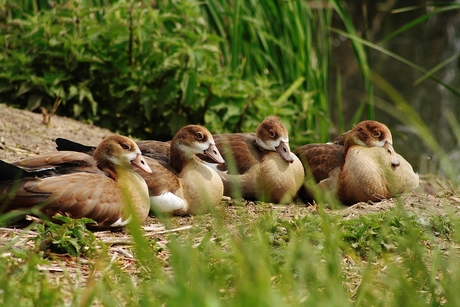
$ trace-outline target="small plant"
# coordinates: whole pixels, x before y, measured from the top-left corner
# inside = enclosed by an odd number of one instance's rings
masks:
[[[12,248],[10,257],[3,255],[0,259],[0,306],[60,306],[64,305],[61,292],[58,287],[51,282],[49,275],[43,272],[40,268],[49,265],[50,261],[42,258],[42,253],[36,253],[32,251],[16,248]]]
[[[96,252],[95,243],[96,239],[93,233],[86,229],[86,223],[94,223],[94,221],[87,218],[75,219],[65,216],[55,216],[54,219],[62,221],[62,225],[57,224],[50,221],[46,221],[42,224],[38,224],[35,228],[39,235],[35,238],[35,243],[39,250],[52,253],[63,254],[69,254],[72,256],[91,256]]]
[[[51,123],[51,119],[54,114],[56,113],[58,107],[62,101],[60,98],[56,98],[56,99],[53,105],[50,110],[49,112],[45,107],[41,106],[40,109],[42,113],[43,117],[42,123],[47,126],[49,127]]]
[[[367,258],[371,252],[379,256],[385,252],[395,252],[400,245],[402,240],[410,235],[415,237],[414,239],[423,240],[423,229],[416,221],[414,217],[407,217],[401,216],[392,210],[391,212],[368,215],[361,216],[357,219],[342,221],[343,240],[347,243],[349,243],[351,248],[361,257]]]
[[[447,238],[449,240],[453,239],[454,231],[453,225],[448,216],[435,216],[431,219],[430,224],[430,226],[436,236]]]

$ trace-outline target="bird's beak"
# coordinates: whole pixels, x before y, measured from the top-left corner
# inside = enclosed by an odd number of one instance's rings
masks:
[[[391,165],[394,167],[396,167],[400,166],[400,163],[398,159],[395,151],[391,143],[387,141],[386,141],[383,147],[392,157],[391,161]]]
[[[208,148],[208,149],[204,151],[204,155],[205,154],[213,160],[218,163],[222,163],[221,164],[225,163],[225,161],[221,155],[215,144],[211,144]]]
[[[285,142],[281,141],[278,147],[276,147],[276,151],[280,154],[283,159],[290,163],[293,163],[294,160],[291,155],[289,144]]]
[[[152,173],[152,171],[150,167],[142,155],[143,154],[137,154],[136,158],[133,160],[131,162],[132,165],[148,173]]]

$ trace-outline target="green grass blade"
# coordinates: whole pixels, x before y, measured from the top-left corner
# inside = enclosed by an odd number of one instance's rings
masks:
[[[342,89],[342,84],[341,75],[339,71],[340,70],[337,70],[336,77],[336,92],[337,108],[337,112],[338,120],[337,118],[338,126],[338,132],[342,134],[345,130],[344,129],[344,123],[343,114],[344,114],[343,110]]]
[[[414,80],[413,85],[417,85],[428,78],[429,78],[435,73],[447,65],[455,60],[460,57],[460,52],[453,55],[447,59],[443,61],[428,71],[421,77],[415,81]]]
[[[378,45],[372,43],[368,41],[364,40],[359,37],[351,35],[341,30],[333,29],[332,31],[336,32],[353,40],[359,41],[359,42],[385,54],[423,73],[423,74],[427,74],[428,72],[427,70],[416,64],[390,51]],[[428,75],[430,79],[431,79],[440,84],[453,93],[460,96],[460,90],[457,89],[444,82],[440,79],[432,75]]]
[[[241,0],[236,0],[234,3],[233,21],[232,36],[230,37],[231,41],[231,67],[232,71],[236,72],[240,63],[239,55],[242,42],[241,39],[241,33],[240,29],[242,26],[240,20],[240,16]]]
[[[288,99],[294,92],[295,91],[302,85],[305,80],[305,78],[303,77],[299,77],[294,83],[289,86],[289,88],[285,90],[275,102],[276,105],[278,105],[282,103]]]
[[[351,39],[358,37],[357,32],[355,28],[351,19],[351,16],[342,6],[339,0],[336,0],[331,1],[332,4],[344,23],[347,31],[346,37],[350,38],[355,54],[359,67],[363,76],[368,99],[369,99],[368,103],[369,105],[367,115],[369,119],[373,119],[374,115],[373,86],[371,80],[371,73],[367,58],[366,52],[363,45],[364,40],[360,39]]]
[[[443,113],[447,119],[457,140],[457,143],[460,143],[460,124],[458,121],[458,119],[454,113],[450,108],[444,108],[442,109]]]
[[[388,35],[381,42],[385,42],[406,31],[416,26],[425,22],[430,18],[440,13],[442,13],[453,10],[457,10],[460,9],[460,5],[458,4],[452,4],[454,5],[443,6],[439,8],[437,6],[434,11],[421,16],[410,22],[399,28]],[[408,8],[405,10],[402,11],[407,11],[412,8]]]
[[[436,140],[435,136],[431,132],[427,126],[416,112],[410,105],[387,81],[377,74],[373,72],[372,79],[374,83],[378,87],[394,102],[395,106],[392,105],[382,100],[379,100],[378,106],[396,118],[402,123],[409,125],[415,128],[416,133],[422,142],[423,141],[439,158],[440,162],[443,167],[443,170],[447,172],[449,178],[456,179],[456,172],[449,161],[447,157],[446,153]]]

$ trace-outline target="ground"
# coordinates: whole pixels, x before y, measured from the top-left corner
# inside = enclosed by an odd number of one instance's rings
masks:
[[[64,137],[85,144],[92,145],[97,144],[106,136],[113,132],[101,128],[79,122],[72,119],[53,116],[48,125],[43,123],[44,115],[12,108],[0,103],[0,159],[10,162],[28,156],[56,150],[54,140],[58,137]],[[388,210],[400,202],[409,211],[422,217],[426,215],[443,215],[447,212],[459,212],[460,198],[446,182],[434,176],[423,175],[421,179],[421,186],[415,191],[403,196],[400,201],[392,199],[386,200],[376,203],[360,203],[353,206],[341,209],[326,209],[332,214],[339,214],[345,219],[355,217],[359,215]],[[262,210],[274,210],[279,217],[288,219],[299,215],[314,214],[317,209],[316,205],[294,204],[286,205],[264,204],[257,204],[253,202],[240,201],[237,203],[233,201],[223,201],[221,210],[225,210],[230,221],[238,219],[237,212],[241,215],[241,210],[248,216],[256,216]],[[161,223],[159,219],[150,216],[144,224],[144,229],[147,236],[154,237],[159,246],[166,244],[167,233],[185,231],[193,227],[206,227],[206,215],[195,217],[176,217],[168,219],[168,225]],[[130,238],[125,231],[117,232],[104,231],[95,233],[97,237],[110,246],[111,252],[121,261],[126,261],[125,269],[134,268],[133,264],[135,260],[130,249]],[[21,231],[13,226],[6,228],[0,228],[0,247],[7,243]],[[72,266],[81,267],[81,261],[68,260],[67,265],[71,268]],[[59,272],[62,268],[58,265],[44,268],[44,270]],[[30,237],[37,235],[31,231]],[[165,261],[169,255],[164,253]]]

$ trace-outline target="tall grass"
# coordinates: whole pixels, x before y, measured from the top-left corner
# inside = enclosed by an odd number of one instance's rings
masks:
[[[42,258],[41,254],[22,248],[1,247],[0,302],[4,306],[60,306],[64,305],[79,306],[274,306],[454,306],[460,303],[457,288],[460,282],[459,257],[455,247],[459,242],[458,230],[460,225],[458,217],[451,216],[441,219],[433,215],[421,220],[418,214],[412,215],[397,207],[386,213],[377,213],[349,219],[320,210],[318,214],[302,213],[290,219],[279,218],[268,205],[259,204],[257,216],[249,218],[247,207],[239,206],[232,209],[233,215],[228,215],[226,210],[192,219],[194,226],[189,232],[169,235],[166,250],[169,255],[167,262],[160,261],[158,249],[152,242],[147,242],[139,230],[130,229],[135,245],[143,248],[134,248],[137,270],[123,270],[125,260],[116,255],[110,255],[105,247],[87,264],[65,267],[65,258],[56,258],[62,265],[63,273],[43,271],[43,267],[55,266],[56,260]]]
[[[327,141],[330,136],[330,127],[334,125],[330,92],[331,33],[332,17],[335,12],[343,21],[348,32],[356,33],[350,16],[340,1],[286,1],[272,0],[270,1],[205,1],[202,6],[210,26],[215,33],[224,39],[221,45],[224,63],[244,78],[251,78],[255,75],[265,76],[279,85],[295,85],[288,95],[281,96],[277,103],[292,105],[295,113],[286,115],[291,118],[294,143],[304,143],[308,141]],[[373,118],[372,85],[367,61],[362,43],[352,41],[359,65],[362,71],[368,96],[369,110],[368,117]],[[341,131],[344,127],[338,127]]]

